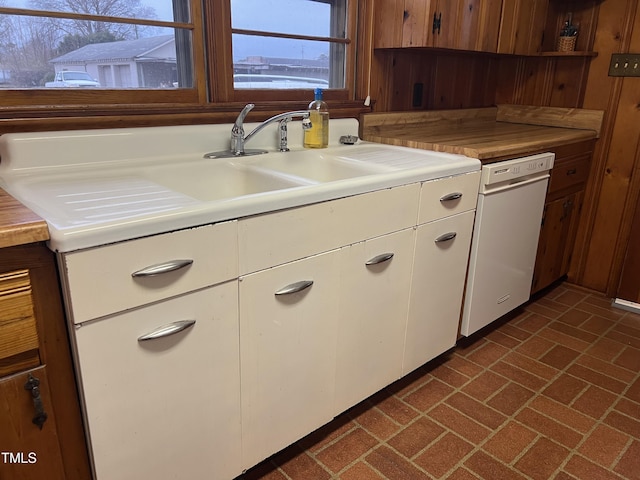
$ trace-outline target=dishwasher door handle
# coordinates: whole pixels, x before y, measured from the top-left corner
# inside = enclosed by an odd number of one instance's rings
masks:
[[[486,186],[488,185],[481,186],[480,194],[489,195],[512,189],[538,182],[547,179],[551,176],[547,173],[543,175],[538,175],[524,180],[515,182],[507,185],[503,185],[498,187]]]

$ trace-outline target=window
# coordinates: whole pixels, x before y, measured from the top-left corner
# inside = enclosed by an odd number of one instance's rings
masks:
[[[22,100],[29,99],[29,103],[48,103],[49,98],[59,98],[61,104],[78,102],[78,91],[86,92],[81,96],[81,103],[105,103],[105,90],[123,90],[117,97],[122,102],[150,102],[166,96],[166,90],[185,90],[171,95],[177,102],[198,100],[196,71],[204,71],[204,59],[195,57],[193,45],[202,41],[202,30],[195,28],[195,18],[202,16],[198,2],[166,0],[96,0],[89,2],[82,0],[0,0],[0,96],[5,98],[15,91],[44,90],[38,94],[21,95]],[[70,79],[81,75],[89,77],[85,81]],[[142,90],[151,92],[142,97],[134,90]]]
[[[353,81],[355,46],[351,39],[355,32],[357,0],[91,0],[0,0],[0,103],[4,107],[162,104],[170,108],[187,105],[203,106],[251,100],[297,100],[310,98],[309,90],[318,87],[329,89],[336,98],[348,99]]]
[[[345,52],[348,41],[346,35],[346,0],[232,0],[233,56],[234,88],[274,88],[278,89],[297,88],[345,88]]]

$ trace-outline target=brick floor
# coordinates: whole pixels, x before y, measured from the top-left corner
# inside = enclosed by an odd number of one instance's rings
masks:
[[[344,480],[497,479],[561,480],[576,479],[640,479],[640,315],[610,307],[610,301],[601,295],[567,284],[561,284],[528,304],[494,326],[460,342],[456,348],[346,412],[332,422],[240,476],[237,480],[281,479],[286,480],[340,479]]]

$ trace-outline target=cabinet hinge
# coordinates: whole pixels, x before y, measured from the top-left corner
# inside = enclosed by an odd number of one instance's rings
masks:
[[[432,34],[434,34],[435,36],[436,30],[439,35],[440,33],[441,27],[442,13],[440,12],[438,16],[434,12],[433,19]]]

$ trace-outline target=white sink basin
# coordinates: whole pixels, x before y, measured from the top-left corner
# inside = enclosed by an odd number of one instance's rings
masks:
[[[65,252],[161,233],[276,211],[479,170],[479,161],[456,155],[363,142],[352,145],[340,145],[339,136],[357,132],[358,122],[353,119],[332,119],[330,145],[327,149],[309,150],[302,147],[302,127],[291,121],[289,135],[291,152],[273,152],[278,128],[265,129],[251,141],[250,148],[270,150],[268,154],[244,157],[205,159],[203,153],[228,149],[230,125],[226,124],[75,131],[8,134],[0,136],[0,186],[25,204],[47,221],[51,238],[48,245],[54,250]]]
[[[241,164],[234,164],[227,162],[222,163],[213,159],[199,162],[196,166],[192,165],[169,166],[149,169],[144,172],[144,176],[148,179],[171,190],[205,202],[229,199],[296,187],[301,185],[302,183],[273,174],[265,170],[253,169]]]
[[[320,150],[305,150],[279,153],[273,153],[241,160],[248,166],[260,172],[275,172],[288,176],[299,177],[316,182],[323,183],[382,173],[389,170],[377,165],[369,165],[363,162],[340,158]]]

